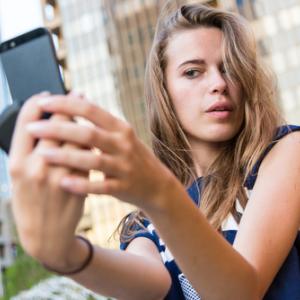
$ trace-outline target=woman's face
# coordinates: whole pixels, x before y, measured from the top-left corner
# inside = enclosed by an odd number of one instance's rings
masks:
[[[174,106],[180,122],[184,129],[192,146],[200,145],[203,143],[213,144],[227,141],[234,137],[241,127],[244,117],[244,104],[241,98],[241,89],[239,84],[230,82],[224,69],[222,58],[222,44],[223,32],[216,28],[206,28],[202,27],[197,29],[191,29],[182,31],[174,35],[169,42],[166,50],[167,60],[167,66],[165,72],[167,89]]]

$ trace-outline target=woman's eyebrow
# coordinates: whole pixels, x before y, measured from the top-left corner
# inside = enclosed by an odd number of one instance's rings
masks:
[[[186,61],[185,61],[179,65],[177,69],[178,69],[185,65],[190,64],[205,65],[206,63],[204,59],[194,59]]]

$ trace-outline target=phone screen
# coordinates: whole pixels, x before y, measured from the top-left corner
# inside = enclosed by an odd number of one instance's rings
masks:
[[[18,39],[8,41],[4,48],[2,44],[0,56],[13,101],[23,102],[24,101],[33,95],[44,91],[48,91],[53,94],[64,94],[65,92],[64,86],[56,59],[50,35],[45,30],[45,33],[37,36],[28,37],[20,42]]]

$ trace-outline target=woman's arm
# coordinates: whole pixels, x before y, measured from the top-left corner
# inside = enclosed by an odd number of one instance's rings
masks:
[[[148,300],[162,300],[167,293],[171,285],[171,279],[169,274],[164,266],[154,243],[148,239],[140,237],[133,240],[129,245],[126,251],[106,249],[102,248],[96,246],[93,261],[86,269],[79,273],[70,277],[86,287],[102,295],[113,297],[120,300],[138,300],[143,299]],[[75,266],[77,261],[82,260],[87,254],[82,252],[87,249],[74,249]],[[77,245],[84,248],[85,245]]]
[[[97,157],[85,152],[71,153],[55,150],[43,154],[49,162],[82,170],[84,167],[75,162],[80,157],[86,161],[89,168],[100,170],[109,175],[102,183],[92,183],[77,176],[69,177],[61,184],[65,189],[76,194],[85,192],[110,194],[142,208],[151,219],[159,233],[170,249],[179,265],[194,287],[204,299],[258,299],[262,297],[287,255],[299,225],[299,192],[300,184],[297,179],[299,175],[300,161],[298,155],[300,148],[298,140],[283,139],[269,154],[259,173],[258,178],[241,223],[234,248],[211,227],[205,218],[189,198],[184,188],[176,179],[136,138],[133,132],[129,127],[94,105],[85,102],[77,103],[51,98],[45,103],[40,103],[44,110],[80,116],[86,118],[95,124],[95,128],[76,128],[69,124],[57,124],[53,126],[39,123],[31,132],[38,137],[59,139],[99,148],[103,154]],[[290,220],[274,235],[270,228],[275,226],[277,218],[284,220],[287,214]],[[279,250],[279,254],[270,259],[270,253],[264,249],[274,252]],[[289,199],[285,204],[281,201],[284,194]],[[283,180],[287,175],[290,180]],[[272,243],[268,238],[272,236]],[[75,132],[81,133],[75,136]],[[262,212],[261,207],[266,208]]]
[[[21,243],[26,252],[41,262],[53,269],[62,272],[67,272],[78,268],[88,255],[88,250],[85,244],[74,236],[75,229],[81,216],[85,195],[71,195],[60,188],[59,183],[63,176],[71,172],[63,167],[50,167],[37,152],[54,147],[61,147],[58,143],[52,140],[39,140],[37,144],[35,139],[25,130],[27,123],[38,120],[43,113],[36,104],[38,96],[28,100],[21,112],[17,123],[10,158],[10,169],[12,177],[13,188],[12,207]],[[121,299],[139,300],[144,299],[155,300],[162,299],[170,287],[170,277],[161,260],[153,242],[144,238],[139,238],[130,244],[127,252],[104,249],[96,246],[94,256],[88,267],[81,272],[71,277],[96,292]],[[49,122],[66,121],[66,117],[54,115]],[[64,144],[63,149],[69,151],[75,151],[78,147]],[[79,171],[81,176],[89,176],[86,172]]]
[[[259,294],[263,296],[272,282],[279,269],[286,258],[294,242],[299,229],[300,221],[300,144],[300,132],[294,132],[289,134],[277,142],[270,152],[264,159],[259,169],[258,176],[249,201],[247,205],[240,224],[240,229],[236,237],[234,244],[234,248],[242,254],[255,269],[258,277],[259,290]]]
[[[196,211],[190,201],[184,201],[184,191],[178,192],[180,189],[171,188],[167,197],[173,201],[161,201],[164,205],[160,208],[148,209],[148,214],[171,250],[182,269],[193,285],[205,299],[262,299],[267,290],[288,254],[294,241],[299,228],[300,220],[300,132],[290,134],[278,142],[264,160],[260,168],[255,185],[241,221],[239,230],[232,248],[223,238],[210,227],[202,215]],[[180,236],[180,245],[176,236]],[[168,230],[172,225],[173,231]]]

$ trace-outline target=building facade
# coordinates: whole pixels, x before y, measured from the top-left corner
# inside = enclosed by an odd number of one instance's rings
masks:
[[[278,0],[274,1],[262,0],[223,0],[227,7],[229,7],[245,16],[251,22],[257,41],[259,51],[265,61],[273,70],[277,78],[279,94],[279,104],[283,112],[286,119],[289,123],[300,124],[300,31],[300,0],[296,0],[282,1]]]
[[[112,65],[111,61],[106,29],[107,16],[104,9],[101,1],[90,0],[86,1],[50,0],[41,0],[42,8],[46,27],[50,29],[54,36],[58,58],[63,70],[68,89],[83,93],[91,101],[102,107],[118,117],[124,119],[123,114],[118,102],[117,97],[118,92],[115,83],[111,69]],[[120,219],[132,208],[109,196],[95,196],[89,195],[86,200],[84,214],[78,227],[77,231],[88,236],[95,243],[103,246],[116,247],[117,241],[110,238]],[[91,180],[101,180],[102,175],[97,172],[90,172]]]

